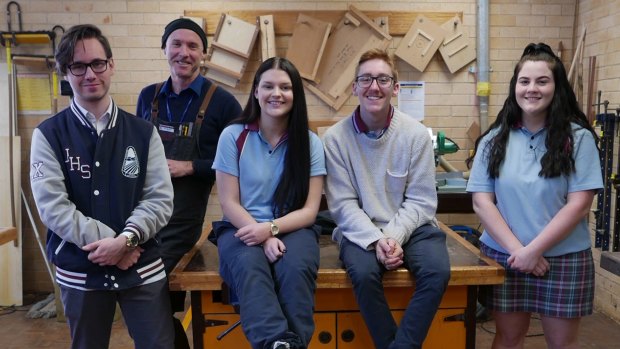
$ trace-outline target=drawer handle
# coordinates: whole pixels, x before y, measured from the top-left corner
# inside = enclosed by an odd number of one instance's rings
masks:
[[[457,321],[464,322],[465,320],[465,314],[463,313],[459,314],[457,314],[445,317],[444,318],[444,322],[459,322]]]
[[[332,334],[326,331],[321,331],[318,336],[319,342],[323,344],[328,344],[332,339]]]
[[[351,342],[353,341],[355,337],[355,333],[351,330],[347,329],[349,330],[344,330],[341,334],[341,339],[345,342]]]

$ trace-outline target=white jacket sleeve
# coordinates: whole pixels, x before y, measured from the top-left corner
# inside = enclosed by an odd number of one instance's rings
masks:
[[[60,164],[47,140],[39,129],[35,129],[32,136],[30,160],[30,179],[33,196],[41,219],[44,224],[64,240],[77,245],[81,247],[106,237],[115,237],[115,233],[111,228],[99,221],[86,216],[76,208],[75,204],[69,199],[64,180],[64,175]]]

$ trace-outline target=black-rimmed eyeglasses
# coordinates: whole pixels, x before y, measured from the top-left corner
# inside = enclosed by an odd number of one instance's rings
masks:
[[[355,80],[359,88],[367,88],[371,86],[374,80],[378,81],[377,82],[378,86],[383,87],[389,87],[392,85],[394,78],[386,75],[377,76],[376,77],[370,76],[358,76]]]
[[[75,76],[82,76],[86,74],[88,66],[95,73],[102,73],[106,71],[108,67],[109,60],[95,60],[89,63],[75,63],[68,65],[69,71]]]

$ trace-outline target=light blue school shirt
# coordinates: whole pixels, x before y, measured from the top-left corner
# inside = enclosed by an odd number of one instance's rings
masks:
[[[250,125],[234,124],[224,128],[219,140],[216,154],[212,168],[219,171],[238,177],[240,189],[240,203],[257,222],[271,221],[275,218],[272,209],[273,196],[278,185],[284,164],[284,157],[288,143],[285,135],[273,149],[259,132],[257,124]],[[310,139],[310,176],[326,175],[325,159],[323,146],[318,136],[312,132],[308,131]],[[236,142],[245,127],[250,129],[239,158]],[[224,216],[222,220],[229,221]]]
[[[500,176],[494,179],[488,175],[488,150],[486,146],[491,139],[498,131],[492,131],[483,138],[476,154],[466,190],[470,192],[495,192],[496,206],[511,230],[525,247],[533,240],[567,202],[568,193],[587,190],[597,190],[603,187],[599,156],[592,133],[574,124],[573,125],[575,172],[570,175],[551,178],[538,177],[541,167],[540,160],[546,151],[545,140],[547,133],[546,127],[533,134],[523,127],[510,130],[505,158],[500,167]],[[544,256],[556,256],[584,250],[592,247],[586,219],[584,217],[566,238],[544,253]],[[483,243],[496,250],[507,253],[485,230],[480,239]]]

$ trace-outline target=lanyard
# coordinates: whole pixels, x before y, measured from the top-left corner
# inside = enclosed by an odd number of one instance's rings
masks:
[[[179,123],[183,123],[184,120],[187,112],[193,100],[193,97],[195,96],[192,96],[189,101],[186,105],[183,113],[179,122]],[[166,102],[167,114],[169,122],[173,122],[172,118],[172,114],[169,107],[169,96],[168,99]]]

